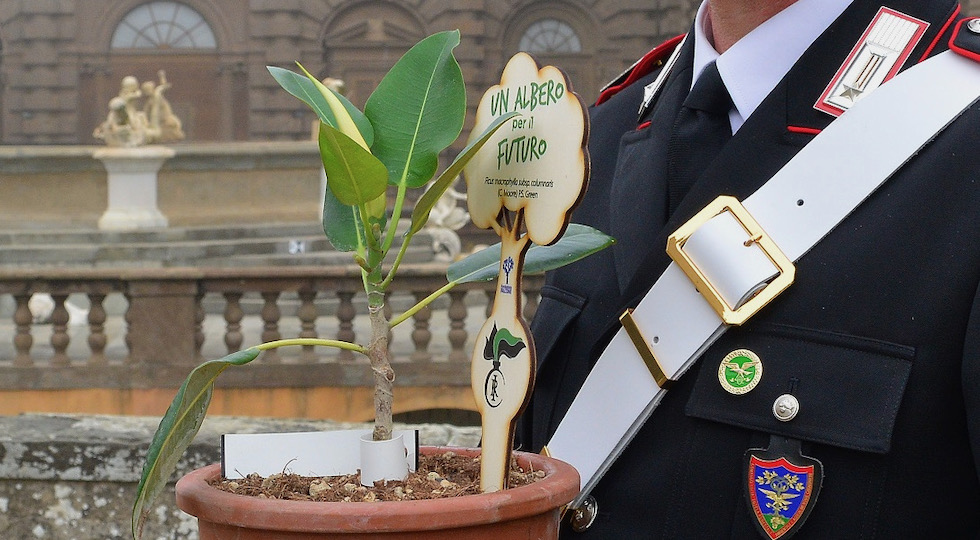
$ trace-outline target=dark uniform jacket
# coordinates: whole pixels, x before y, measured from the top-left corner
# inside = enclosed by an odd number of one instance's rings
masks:
[[[746,449],[768,447],[772,433],[801,440],[803,453],[822,461],[826,478],[812,512],[795,538],[975,538],[980,530],[980,303],[976,298],[980,276],[980,105],[974,104],[798,262],[795,284],[743,326],[730,329],[673,388],[593,493],[600,509],[595,524],[583,534],[564,530],[562,538],[750,538],[758,536],[743,490]],[[746,199],[790,159],[835,118],[812,107],[882,5],[873,1],[857,0],[823,33],[738,131],[687,194],[673,215],[668,215],[665,155],[668,132],[691,81],[692,44],[688,41],[654,108],[638,122],[637,109],[656,69],[591,110],[591,180],[584,200],[572,218],[615,236],[617,245],[549,275],[532,328],[539,361],[535,393],[518,426],[518,445],[536,452],[550,438],[597,358],[618,327],[618,315],[638,301],[670,262],[664,250],[667,235],[721,193]],[[930,23],[905,67],[945,48],[959,15],[957,5],[949,1],[897,0],[887,6]],[[726,393],[718,383],[717,368],[725,354],[744,347],[760,355],[765,370],[759,386],[741,397]],[[771,411],[774,400],[786,392],[798,397],[801,412],[791,422],[778,422]],[[616,393],[609,393],[609,414],[615,414]]]

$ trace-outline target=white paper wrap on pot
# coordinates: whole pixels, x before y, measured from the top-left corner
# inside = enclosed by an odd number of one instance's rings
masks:
[[[360,455],[361,485],[372,487],[376,481],[396,480],[400,481],[406,479],[409,469],[407,458],[407,451],[402,434],[394,433],[390,440],[374,441],[371,433],[360,436]]]
[[[338,431],[247,434],[226,434],[221,436],[222,462],[222,476],[231,479],[239,479],[253,473],[265,477],[285,472],[314,477],[354,474],[361,468],[361,436],[371,437],[371,430],[342,430]],[[395,430],[392,439],[401,437],[408,471],[415,471],[418,459],[418,430]]]

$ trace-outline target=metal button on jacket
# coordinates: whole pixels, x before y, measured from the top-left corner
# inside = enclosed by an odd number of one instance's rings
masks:
[[[583,532],[590,528],[594,522],[597,514],[597,503],[594,497],[588,496],[582,503],[582,505],[574,510],[570,518],[570,523],[573,531],[578,532]]]
[[[783,394],[776,399],[773,405],[772,411],[777,420],[784,422],[787,422],[793,419],[799,411],[800,404],[796,397],[790,394]]]

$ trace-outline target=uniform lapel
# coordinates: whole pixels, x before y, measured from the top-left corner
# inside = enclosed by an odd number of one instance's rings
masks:
[[[662,229],[667,219],[666,183],[667,179],[667,144],[677,112],[690,87],[693,52],[693,40],[689,40],[682,50],[675,69],[666,82],[653,109],[645,120],[650,122],[648,127],[627,133],[621,138],[609,203],[610,233],[617,241],[613,248],[617,278],[621,291],[651,252],[664,247],[651,242],[651,233]]]

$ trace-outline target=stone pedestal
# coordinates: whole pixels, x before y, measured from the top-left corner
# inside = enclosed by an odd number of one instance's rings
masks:
[[[107,171],[108,199],[107,209],[97,223],[100,230],[129,230],[164,227],[168,226],[168,220],[157,207],[157,173],[165,161],[176,154],[172,148],[157,146],[131,148],[109,148],[97,150],[92,157],[102,161]]]

